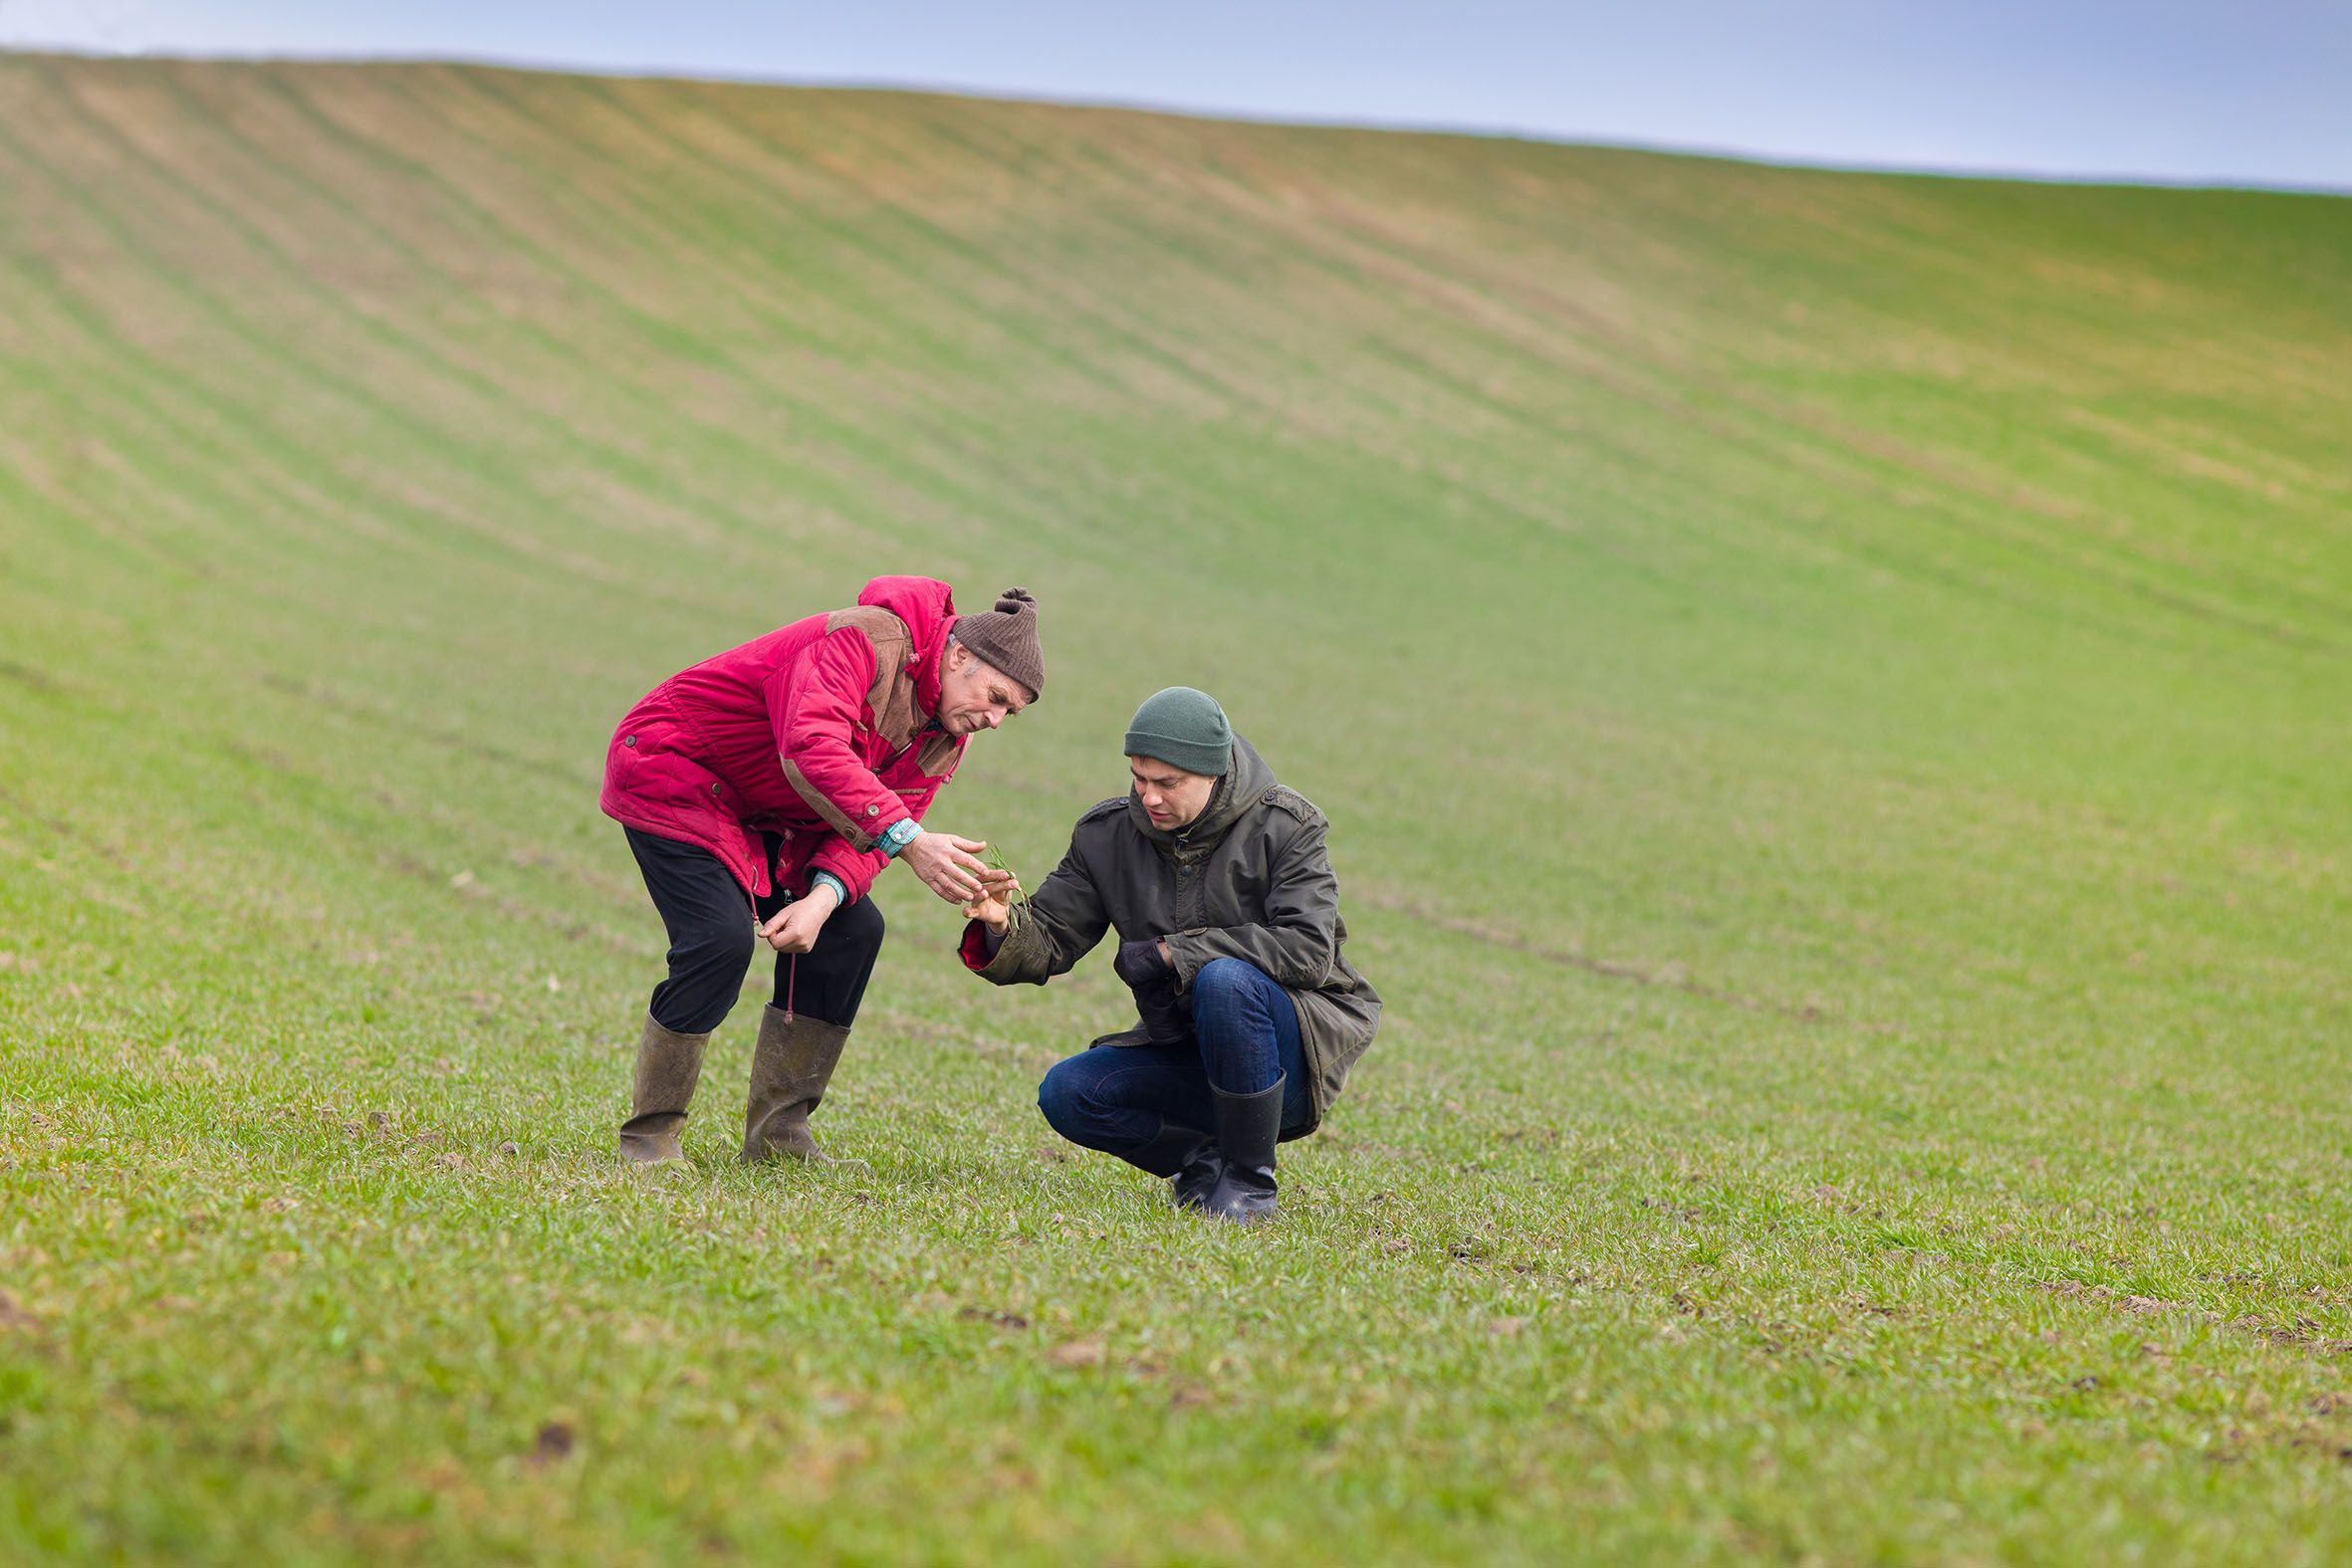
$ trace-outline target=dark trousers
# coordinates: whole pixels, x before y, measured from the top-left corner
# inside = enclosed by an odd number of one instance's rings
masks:
[[[780,893],[755,902],[715,854],[700,847],[624,827],[625,834],[669,937],[668,978],[653,990],[648,1008],[656,1023],[678,1033],[706,1033],[723,1021],[739,996],[759,939],[755,928],[790,902]],[[884,917],[869,896],[833,911],[809,954],[777,954],[775,1005],[844,1027],[852,1023],[884,936]]]
[[[1058,1134],[1081,1146],[1115,1154],[1133,1151],[1157,1135],[1164,1123],[1210,1133],[1216,1126],[1212,1084],[1230,1094],[1258,1092],[1284,1076],[1283,1125],[1286,1135],[1309,1122],[1310,1102],[1294,1004],[1283,987],[1250,964],[1218,958],[1197,971],[1190,996],[1195,1042],[1183,1045],[1096,1046],[1059,1062],[1048,1072],[1039,1089],[1040,1109]]]

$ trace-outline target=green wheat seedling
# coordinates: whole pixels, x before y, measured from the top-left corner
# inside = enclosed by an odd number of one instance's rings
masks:
[[[993,841],[987,847],[982,857],[983,863],[991,869],[1015,876],[1015,883],[1005,895],[1009,910],[1015,909],[1026,902],[1027,895],[1021,886],[1017,875],[1009,865]]]

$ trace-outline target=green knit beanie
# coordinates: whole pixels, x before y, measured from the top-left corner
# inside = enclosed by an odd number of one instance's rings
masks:
[[[1223,777],[1230,771],[1232,758],[1232,730],[1223,708],[1207,693],[1188,687],[1170,687],[1154,694],[1138,708],[1125,735],[1124,752],[1126,756],[1153,759],[1198,776]]]

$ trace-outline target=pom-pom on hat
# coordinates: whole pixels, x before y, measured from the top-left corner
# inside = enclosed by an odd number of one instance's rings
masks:
[[[1000,594],[992,611],[959,616],[954,628],[954,636],[986,662],[1029,689],[1033,700],[1042,698],[1043,666],[1036,599],[1026,588],[1010,587]]]

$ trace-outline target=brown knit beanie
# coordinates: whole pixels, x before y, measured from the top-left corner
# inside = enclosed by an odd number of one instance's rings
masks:
[[[1034,700],[1042,697],[1043,669],[1036,600],[1025,588],[1011,587],[1000,594],[992,611],[960,616],[953,627],[953,636],[988,663],[1028,688]]]

